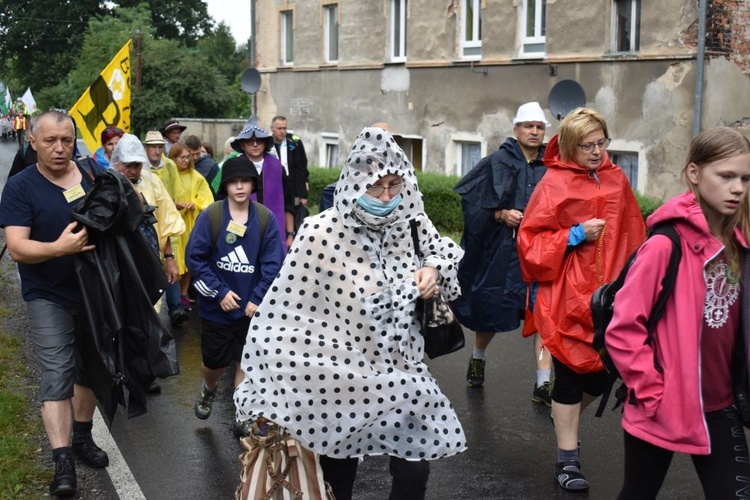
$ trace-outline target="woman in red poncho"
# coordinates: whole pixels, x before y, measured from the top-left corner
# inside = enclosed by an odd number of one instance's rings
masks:
[[[548,170],[529,201],[518,235],[519,258],[524,279],[535,284],[534,322],[553,358],[555,374],[552,396],[552,406],[558,449],[555,477],[562,489],[578,491],[589,489],[589,484],[581,473],[578,452],[579,413],[591,402],[602,394],[607,376],[598,354],[592,346],[593,328],[589,305],[591,295],[596,288],[616,277],[628,257],[645,238],[645,226],[633,192],[620,168],[612,164],[606,151],[610,141],[605,119],[591,108],[577,108],[561,122],[558,134],[549,141],[544,159]]]

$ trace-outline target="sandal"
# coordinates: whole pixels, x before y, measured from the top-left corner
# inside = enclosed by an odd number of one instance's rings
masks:
[[[580,462],[576,461],[565,461],[563,462],[557,462],[555,469],[555,479],[562,488],[569,491],[584,491],[589,489],[589,484],[583,475],[580,471]]]

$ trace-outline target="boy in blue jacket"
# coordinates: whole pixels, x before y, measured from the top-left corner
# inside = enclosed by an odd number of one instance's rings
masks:
[[[250,321],[277,274],[284,258],[277,223],[272,213],[263,206],[251,201],[251,195],[256,189],[259,179],[255,165],[244,155],[226,161],[222,170],[220,188],[228,196],[201,213],[190,236],[186,251],[186,260],[198,294],[198,307],[202,325],[201,341],[203,382],[199,396],[194,405],[195,416],[204,420],[210,416],[219,377],[233,361],[235,365],[234,387],[244,379],[240,362]]]

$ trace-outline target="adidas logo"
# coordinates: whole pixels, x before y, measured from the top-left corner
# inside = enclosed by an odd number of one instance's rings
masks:
[[[216,262],[217,268],[230,272],[251,274],[255,272],[255,267],[249,263],[249,261],[242,247],[237,247],[226,256],[220,259]]]

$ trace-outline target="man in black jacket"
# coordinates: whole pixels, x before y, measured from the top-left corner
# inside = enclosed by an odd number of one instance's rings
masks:
[[[307,206],[308,190],[308,179],[309,175],[308,168],[308,161],[304,147],[301,138],[296,135],[287,133],[287,119],[283,116],[275,116],[272,120],[271,127],[276,155],[282,164],[290,179],[290,183],[292,187],[295,200],[295,205]]]
[[[452,303],[453,310],[462,325],[475,331],[475,344],[467,372],[467,383],[473,387],[480,387],[484,384],[485,351],[496,332],[509,332],[518,328],[525,311],[527,286],[521,276],[516,247],[516,233],[533,190],[546,171],[543,161],[545,129],[549,126],[543,110],[536,101],[521,105],[513,121],[513,137],[508,138],[497,151],[484,158],[454,187],[454,191],[461,196],[465,230],[462,239],[462,246],[466,252],[459,266],[458,278],[462,289],[462,296]],[[537,380],[532,393],[532,401],[551,406],[550,385],[551,358],[548,351],[542,348],[540,336],[535,334],[535,356],[537,367]]]

